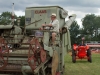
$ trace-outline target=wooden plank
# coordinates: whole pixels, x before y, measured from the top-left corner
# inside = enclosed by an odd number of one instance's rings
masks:
[[[34,70],[34,74],[38,73],[39,69],[43,67],[45,63],[49,61],[47,59],[46,62],[42,63]]]
[[[58,69],[58,65],[59,59],[58,61],[59,57],[58,59],[58,54],[56,50],[54,50],[52,61],[52,68],[51,72],[52,70],[52,75],[56,75],[57,67]]]

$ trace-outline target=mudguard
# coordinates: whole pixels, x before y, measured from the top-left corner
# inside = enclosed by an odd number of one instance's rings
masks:
[[[74,50],[77,50],[78,46],[77,44],[74,44],[73,47]]]

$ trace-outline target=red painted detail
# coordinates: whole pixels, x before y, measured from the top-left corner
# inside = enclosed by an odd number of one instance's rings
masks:
[[[46,52],[40,44],[38,38],[34,37],[36,38],[33,38],[30,42],[29,50],[28,57],[28,61],[30,68],[31,66],[32,71],[34,71],[37,67],[38,66],[43,62],[45,62],[46,58]]]
[[[77,44],[74,44],[73,47],[74,50],[77,50],[78,46]]]
[[[12,19],[14,19],[14,16],[12,16]]]
[[[36,58],[33,56],[35,55],[31,56],[28,60],[28,62],[32,70],[35,70],[36,68]]]
[[[60,75],[60,72],[56,72],[56,75]]]
[[[9,49],[6,43],[5,42],[4,38],[0,37],[0,63],[1,67],[0,65],[0,70],[2,70],[7,66],[9,53]],[[7,56],[4,57],[4,56],[5,52]],[[5,48],[5,49],[4,50],[4,48]],[[2,62],[3,62],[3,63],[2,64]]]
[[[79,46],[78,49],[78,57],[80,58],[84,58],[85,57],[87,53],[86,52],[87,48],[86,50],[86,46]]]
[[[41,62],[45,62],[46,60],[46,51],[42,49],[40,53]]]
[[[40,14],[47,13],[47,11],[45,10],[35,10],[35,14]]]

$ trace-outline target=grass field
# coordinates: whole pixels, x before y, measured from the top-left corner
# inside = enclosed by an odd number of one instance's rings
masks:
[[[92,63],[88,62],[86,59],[82,60],[77,60],[76,63],[72,63],[72,59],[71,54],[68,53],[65,58],[65,74],[63,75],[100,75],[100,54],[94,53],[92,53]]]

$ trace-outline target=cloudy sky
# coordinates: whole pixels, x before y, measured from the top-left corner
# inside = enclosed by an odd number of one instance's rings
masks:
[[[77,19],[78,24],[81,25],[81,20],[86,14],[90,14],[90,13],[98,15],[100,14],[100,0],[0,0],[0,13],[7,11],[11,12],[12,10],[12,3],[16,4],[14,6],[14,10],[16,15],[19,16],[25,15],[25,8],[28,7],[32,6],[30,7],[35,6],[51,6],[51,5],[55,6],[57,6],[55,5],[60,6],[67,10],[69,15],[74,14],[78,15],[77,16],[76,21]]]

